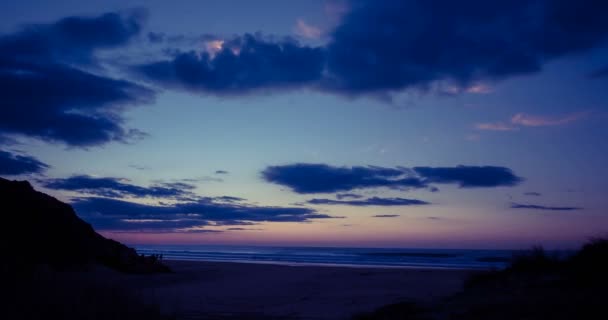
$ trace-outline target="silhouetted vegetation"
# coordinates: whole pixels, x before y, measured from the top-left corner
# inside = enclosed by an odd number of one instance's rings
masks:
[[[95,232],[91,225],[79,218],[75,213],[71,206],[43,193],[35,191],[27,181],[11,181],[0,178],[0,207],[3,213],[3,225],[6,230],[0,233],[0,250],[4,257],[1,264],[16,269],[26,269],[41,265],[47,265],[58,270],[64,270],[83,269],[92,264],[100,264],[123,272],[134,273],[147,273],[170,272],[169,268],[162,264],[159,257],[143,257],[137,254],[135,250],[111,239],[107,239]],[[13,230],[18,232],[9,232]]]
[[[0,319],[6,320],[19,319],[74,319],[108,320],[112,319],[147,320],[167,319],[160,311],[159,306],[142,295],[144,289],[105,283],[105,277],[117,274],[114,270],[130,273],[159,273],[170,272],[169,268],[163,264],[160,256],[141,256],[133,249],[113,240],[107,239],[95,232],[89,224],[79,218],[69,205],[43,193],[36,192],[27,181],[11,181],[0,178],[0,205],[2,209],[4,230],[0,234],[0,247],[2,254],[0,269],[1,296],[0,301]]]
[[[355,318],[363,320],[382,319],[407,319],[492,320],[537,319],[602,319],[605,314],[606,289],[608,285],[608,239],[592,239],[577,252],[567,257],[560,257],[549,254],[542,247],[536,247],[529,251],[515,255],[507,269],[481,272],[474,275],[467,281],[462,292],[431,307],[423,309],[410,303],[397,304],[384,307],[373,313]]]

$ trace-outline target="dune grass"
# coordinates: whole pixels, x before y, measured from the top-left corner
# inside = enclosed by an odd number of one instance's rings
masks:
[[[598,238],[591,240],[575,253],[567,257],[559,257],[550,254],[541,247],[537,247],[514,256],[509,266],[503,270],[496,270],[474,274],[466,282],[463,291],[456,295],[427,308],[423,308],[407,302],[383,307],[370,314],[363,315],[353,318],[359,320],[435,319],[456,320],[509,320],[526,319],[530,320],[543,319],[561,320],[584,319],[601,319],[605,318],[606,292],[608,285],[608,238]]]

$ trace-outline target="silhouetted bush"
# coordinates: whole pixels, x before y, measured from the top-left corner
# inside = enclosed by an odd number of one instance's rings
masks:
[[[568,257],[561,258],[550,256],[541,248],[535,248],[528,252],[515,256],[510,266],[503,270],[476,274],[469,279],[464,291],[453,298],[450,305],[445,309],[459,309],[449,317],[454,320],[461,319],[561,319],[600,319],[605,312],[605,292],[608,279],[606,272],[608,268],[608,239],[595,239],[585,244],[579,251]]]
[[[595,238],[591,240],[587,243],[574,255],[570,258],[573,267],[585,267],[590,270],[601,270],[605,272],[608,267],[608,239]]]
[[[608,239],[593,239],[587,243],[575,254],[567,261],[568,278],[575,284],[589,286],[603,286],[608,285]]]
[[[514,255],[510,265],[507,268],[506,272],[527,273],[544,273],[556,271],[560,266],[560,260],[556,257],[549,256],[542,246],[537,246],[528,251]]]
[[[355,319],[365,320],[430,319],[465,320],[516,320],[520,319],[543,320],[604,319],[606,310],[606,288],[608,284],[608,239],[594,239],[585,244],[581,249],[572,255],[559,257],[550,255],[540,247],[514,255],[511,264],[505,269],[476,273],[467,280],[463,291],[430,308],[424,310],[410,303],[389,305]]]

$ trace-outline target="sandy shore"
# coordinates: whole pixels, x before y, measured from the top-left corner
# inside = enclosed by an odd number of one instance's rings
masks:
[[[381,306],[406,300],[427,303],[454,293],[460,290],[464,280],[472,271],[462,270],[410,269],[355,268],[343,267],[291,266],[237,263],[168,261],[175,274],[147,275],[125,275],[112,273],[98,278],[105,282],[135,288],[137,293],[161,304],[163,310],[177,315],[179,319],[211,319],[220,317],[246,319],[348,319],[354,314],[371,311]]]

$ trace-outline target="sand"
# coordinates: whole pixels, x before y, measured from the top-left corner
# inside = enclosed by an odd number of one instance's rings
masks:
[[[463,270],[329,267],[311,266],[291,266],[243,263],[168,261],[175,273],[155,275],[125,275],[113,273],[100,277],[104,282],[136,288],[138,294],[159,303],[163,311],[174,314],[180,319],[213,319],[217,318],[258,319],[348,319],[357,313],[368,312],[388,304],[406,301],[429,303],[453,294],[460,290],[465,279],[472,271]]]

